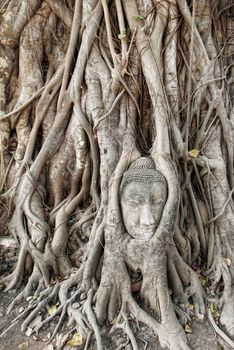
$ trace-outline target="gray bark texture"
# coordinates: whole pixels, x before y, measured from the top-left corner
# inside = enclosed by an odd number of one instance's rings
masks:
[[[125,332],[133,350],[140,349],[128,318],[150,327],[162,346],[171,350],[189,350],[184,329],[192,317],[202,320],[207,316],[228,346],[234,347],[234,63],[234,5],[232,1],[222,0],[0,0],[0,215],[1,221],[0,268],[11,267],[11,271],[3,274],[0,280],[5,292],[15,288],[20,290],[9,307],[8,314],[19,303],[33,295],[33,303],[15,322],[21,321],[23,332],[40,311],[44,316],[33,332],[37,332],[55,317],[59,316],[51,341],[59,331],[64,319],[68,320],[69,331],[64,343],[78,333],[81,340],[80,348],[89,349],[90,340],[95,338],[96,350],[103,350],[102,330],[107,324],[112,333],[121,328]],[[52,303],[57,305],[56,312],[48,317],[42,311]],[[1,331],[0,337],[10,330],[11,326]],[[8,243],[14,238],[11,251]]]

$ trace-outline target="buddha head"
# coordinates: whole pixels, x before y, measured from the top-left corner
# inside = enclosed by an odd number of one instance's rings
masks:
[[[151,239],[155,232],[159,224],[167,197],[167,184],[163,175],[155,169],[154,161],[150,158],[146,157],[141,157],[131,164],[128,170],[124,173],[120,188],[121,210],[124,224],[127,231],[134,239],[145,240]]]

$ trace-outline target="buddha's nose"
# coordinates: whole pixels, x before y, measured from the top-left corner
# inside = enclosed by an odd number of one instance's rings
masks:
[[[151,207],[148,203],[144,205],[141,211],[140,220],[140,224],[145,226],[152,225],[155,223],[155,219],[153,214],[151,210]]]

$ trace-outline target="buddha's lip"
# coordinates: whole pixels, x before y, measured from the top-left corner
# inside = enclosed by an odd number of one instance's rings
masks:
[[[145,228],[139,228],[135,229],[133,233],[130,233],[131,236],[136,239],[143,240],[147,240],[151,239],[154,234],[156,230],[156,225],[148,226],[147,229]]]
[[[138,226],[136,229],[138,231],[146,232],[151,231],[155,231],[156,229],[156,224],[153,224],[151,225]]]

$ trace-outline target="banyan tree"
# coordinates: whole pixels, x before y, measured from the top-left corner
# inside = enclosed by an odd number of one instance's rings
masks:
[[[0,0],[0,198],[1,234],[13,237],[19,248],[17,262],[11,272],[3,275],[0,282],[5,288],[4,292],[14,289],[20,290],[8,309],[8,313],[29,296],[33,296],[33,301],[19,317],[23,332],[40,311],[44,317],[33,331],[37,332],[55,316],[59,316],[51,338],[59,332],[64,321],[71,330],[67,339],[75,332],[82,336],[83,346],[88,350],[91,337],[99,350],[105,349],[102,339],[102,329],[104,325],[113,330],[121,328],[134,350],[140,349],[131,325],[138,321],[152,330],[162,346],[172,350],[189,350],[183,325],[191,315],[201,320],[208,315],[214,322],[209,306],[211,298],[220,315],[215,322],[229,344],[233,344],[234,330],[234,118],[234,5],[232,1],[222,0]],[[56,312],[50,316],[42,311],[51,304],[57,304]]]

